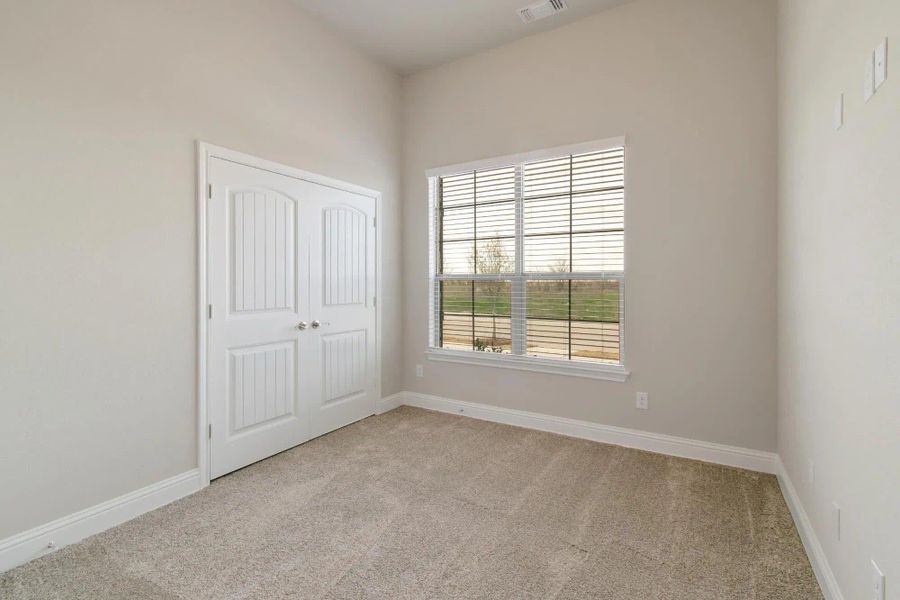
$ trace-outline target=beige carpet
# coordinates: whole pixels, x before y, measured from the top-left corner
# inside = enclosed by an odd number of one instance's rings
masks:
[[[0,597],[39,599],[319,599],[356,598],[625,599],[716,599],[801,600],[821,597],[775,477],[405,407],[365,420],[213,482],[206,490],[0,576]]]

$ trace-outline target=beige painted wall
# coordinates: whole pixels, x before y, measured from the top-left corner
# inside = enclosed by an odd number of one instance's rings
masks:
[[[405,78],[403,92],[405,319],[403,379],[405,389],[466,400],[764,450],[775,451],[775,248],[776,178],[775,2],[771,0],[638,0],[565,27]],[[618,135],[627,135],[627,366],[633,374],[625,384],[428,361],[423,354],[427,345],[427,168]],[[650,392],[650,411],[636,411],[633,398],[637,390]],[[425,378],[415,378],[416,363],[425,364]]]
[[[875,559],[887,577],[887,599],[900,600],[900,52],[900,3],[886,0],[781,0],[779,11],[779,322],[778,449],[846,598],[869,598],[870,559]],[[862,95],[864,59],[884,36],[889,36],[889,78],[867,104]],[[837,132],[832,127],[833,106],[840,91],[845,93],[845,125]],[[836,540],[834,501],[842,506],[842,540]],[[807,480],[808,460],[814,460],[814,483]]]
[[[93,0],[89,2],[0,0],[0,315],[0,539],[196,467],[195,364],[196,296],[195,139],[200,139],[383,191],[386,214],[384,220],[385,394],[399,390],[398,360],[400,343],[399,244],[399,77],[362,56],[286,2]]]

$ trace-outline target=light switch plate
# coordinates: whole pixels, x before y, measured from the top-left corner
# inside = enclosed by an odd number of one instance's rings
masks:
[[[843,126],[844,96],[842,92],[838,97],[835,104],[834,110],[833,125],[835,130],[839,130]]]
[[[864,79],[863,88],[865,101],[868,101],[875,94],[874,79],[874,52],[870,53],[865,63],[864,72]]]
[[[876,90],[885,82],[887,75],[887,38],[884,38],[875,49],[874,56],[874,86]]]

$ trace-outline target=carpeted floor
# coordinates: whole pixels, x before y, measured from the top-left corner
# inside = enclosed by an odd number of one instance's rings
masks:
[[[775,477],[406,407],[342,429],[220,479],[203,491],[0,576],[0,598],[128,600],[404,598],[778,600],[822,599]]]

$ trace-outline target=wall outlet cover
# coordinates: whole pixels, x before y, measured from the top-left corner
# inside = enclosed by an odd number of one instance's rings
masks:
[[[874,87],[877,91],[885,81],[887,77],[887,38],[884,38],[875,49],[874,56]]]
[[[637,392],[636,397],[636,408],[641,409],[649,409],[649,400],[647,392]]]
[[[837,540],[840,541],[841,539],[841,509],[840,505],[836,501],[833,504],[834,509],[835,527],[835,535]]]
[[[867,57],[864,68],[864,76],[863,89],[865,101],[868,101],[875,94],[874,71],[874,52]]]
[[[873,559],[871,562],[872,571],[871,590],[871,600],[885,600],[885,576]]]
[[[843,93],[838,95],[834,108],[833,125],[835,130],[840,130],[843,124],[844,101],[844,97]]]

